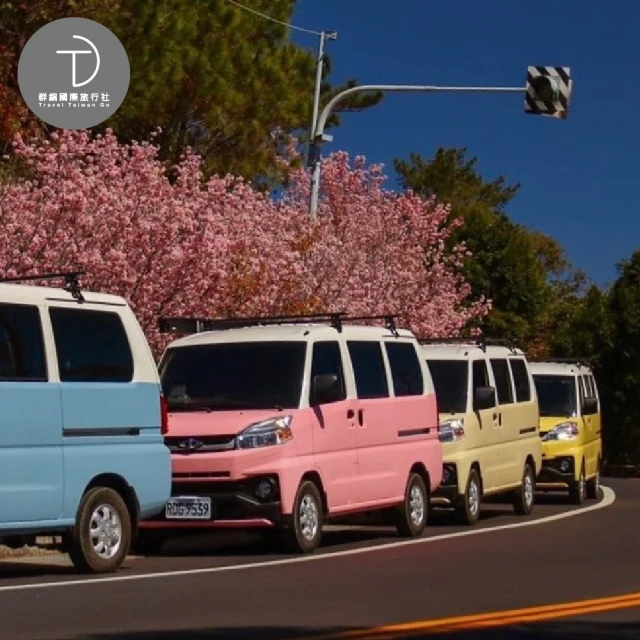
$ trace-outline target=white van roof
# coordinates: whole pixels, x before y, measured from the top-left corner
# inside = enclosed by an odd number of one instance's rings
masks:
[[[531,362],[529,364],[532,375],[579,375],[584,374],[588,375],[593,373],[587,365],[576,362],[556,362],[549,360],[551,361],[543,361]]]
[[[77,302],[70,292],[60,287],[39,286],[22,284],[6,283],[0,283],[0,302],[9,303],[40,304],[44,301],[60,301]],[[81,289],[82,296],[87,303],[98,303],[121,306],[128,306],[126,300],[122,297],[110,294],[89,291]]]
[[[388,328],[377,326],[349,325],[344,323],[341,333],[335,328],[328,324],[319,323],[299,324],[283,324],[273,325],[251,326],[205,331],[189,335],[175,340],[169,344],[167,348],[192,345],[240,342],[304,341],[322,339],[335,339],[341,335],[348,339],[374,339],[387,338],[392,339],[396,337],[415,340],[414,334],[406,329],[397,329],[397,335]]]
[[[459,342],[452,343],[450,342],[422,344],[421,347],[423,356],[428,359],[450,359],[454,360],[469,359],[476,359],[486,354],[487,357],[495,357],[524,356],[523,350],[500,345],[487,345],[483,347],[481,344],[469,341],[465,342],[462,338]]]

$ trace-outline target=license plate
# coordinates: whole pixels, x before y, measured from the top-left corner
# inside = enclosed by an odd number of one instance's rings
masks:
[[[183,496],[175,497],[169,499],[165,506],[165,515],[167,519],[198,520],[207,520],[211,518],[211,498],[207,497]]]

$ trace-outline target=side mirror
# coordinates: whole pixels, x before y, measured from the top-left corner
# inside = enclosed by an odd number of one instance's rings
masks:
[[[584,415],[592,415],[597,413],[598,409],[598,402],[596,397],[589,396],[584,398],[581,409],[581,413]]]
[[[337,374],[324,374],[316,375],[312,380],[311,389],[312,405],[318,405],[325,404],[339,401],[343,399],[342,385]]]
[[[485,387],[479,387],[474,390],[473,405],[474,410],[483,410],[490,409],[496,406],[496,392],[494,387],[487,386]]]

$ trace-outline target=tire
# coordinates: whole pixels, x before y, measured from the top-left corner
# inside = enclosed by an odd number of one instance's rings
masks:
[[[479,475],[476,468],[470,470],[465,492],[460,498],[460,502],[457,506],[456,511],[456,518],[461,524],[471,526],[475,525],[479,520],[482,495],[481,484]]]
[[[405,490],[405,497],[403,503],[397,508],[395,520],[396,528],[400,536],[405,537],[417,537],[421,536],[426,526],[429,508],[429,504],[428,493],[423,479],[418,473],[410,473]]]
[[[596,475],[591,479],[587,481],[586,486],[586,497],[589,499],[595,500],[599,499],[600,485],[600,461],[598,460],[596,471]]]
[[[140,530],[137,535],[132,541],[130,550],[137,555],[153,555],[160,554],[163,548],[166,538],[165,534],[155,531]]]
[[[574,505],[579,506],[583,504],[585,499],[586,493],[585,468],[583,460],[581,467],[580,475],[578,480],[573,480],[569,489],[569,495],[570,503]]]
[[[520,487],[515,492],[513,504],[514,511],[517,515],[526,516],[530,515],[533,511],[535,490],[535,475],[531,465],[526,462],[524,469]]]
[[[115,571],[123,563],[129,549],[131,541],[131,518],[126,505],[121,496],[112,489],[104,487],[96,487],[91,489],[84,495],[78,508],[75,525],[68,537],[67,550],[76,569],[84,573],[106,573]],[[111,517],[112,548],[108,549],[91,535],[92,524],[97,524],[101,517]],[[108,536],[110,532],[108,528],[103,534]]]
[[[282,539],[284,548],[293,553],[312,553],[317,549],[321,541],[324,512],[321,494],[314,482],[308,480],[302,482],[296,494],[294,502],[290,525],[282,533]]]

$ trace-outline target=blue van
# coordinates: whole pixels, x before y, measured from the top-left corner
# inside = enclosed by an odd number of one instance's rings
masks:
[[[153,355],[134,313],[122,297],[80,290],[76,273],[3,280],[0,289],[0,541],[11,546],[40,535],[62,536],[65,549],[78,570],[89,573],[114,572],[125,560],[139,521],[161,512],[170,495],[171,480],[170,452],[162,440],[167,429],[167,412]],[[17,281],[50,279],[63,276],[68,283],[62,288],[16,284]]]

